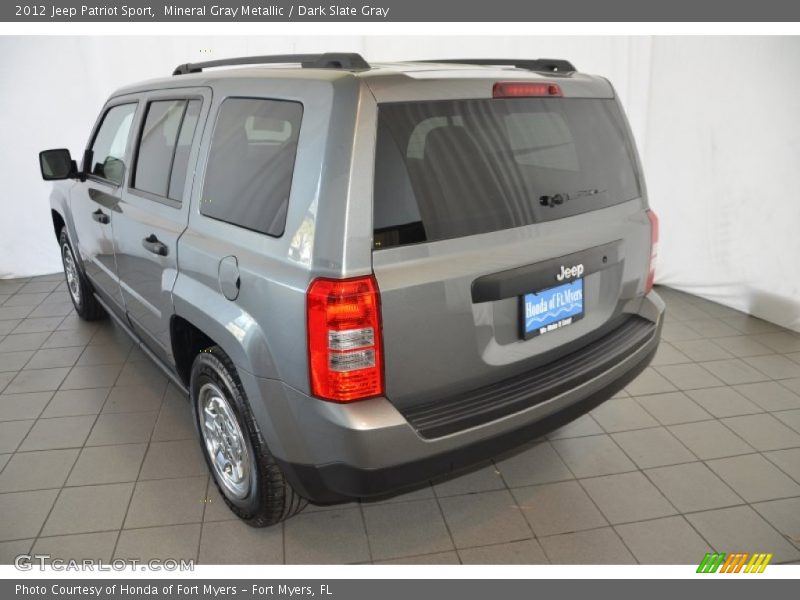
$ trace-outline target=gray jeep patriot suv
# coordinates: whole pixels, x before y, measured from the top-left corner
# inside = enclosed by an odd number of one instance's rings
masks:
[[[611,396],[645,368],[658,346],[664,306],[652,289],[658,232],[656,216],[649,210],[639,160],[620,102],[607,79],[578,73],[566,60],[443,60],[370,65],[356,53],[254,57],[180,65],[170,77],[122,88],[106,101],[78,165],[64,149],[40,153],[43,178],[57,181],[51,195],[52,217],[71,297],[79,316],[91,320],[109,314],[190,398],[204,456],[226,503],[253,527],[273,524],[299,511],[307,501],[328,502],[391,492],[470,465],[520,445],[579,416]]]

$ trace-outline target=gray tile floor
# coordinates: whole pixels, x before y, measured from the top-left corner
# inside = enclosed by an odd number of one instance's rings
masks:
[[[197,446],[186,401],[111,322],[84,324],[75,315],[59,275],[0,282],[0,563],[28,551],[70,558],[193,558],[202,563],[698,563],[706,550],[774,552],[776,562],[800,562],[800,335],[707,301],[663,288],[659,290],[670,308],[661,347],[653,365],[612,400],[543,439],[456,478],[433,482],[413,492],[381,500],[310,508],[281,526],[255,531],[236,521],[213,489]]]

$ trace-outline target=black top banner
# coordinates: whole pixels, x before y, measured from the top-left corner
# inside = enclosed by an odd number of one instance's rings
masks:
[[[335,2],[283,0],[219,0],[208,2],[180,0],[99,0],[91,3],[79,0],[61,0],[46,2],[26,2],[10,0],[0,3],[0,21],[11,22],[179,22],[499,22],[800,22],[800,2],[789,0],[761,0],[757,2],[741,0],[397,0],[339,0]]]

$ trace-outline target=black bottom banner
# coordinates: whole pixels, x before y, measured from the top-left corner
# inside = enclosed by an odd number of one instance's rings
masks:
[[[0,599],[81,600],[88,597],[109,600],[150,597],[166,600],[216,600],[227,598],[265,600],[269,599],[292,600],[314,598],[321,600],[357,600],[488,599],[492,600],[550,598],[588,599],[593,598],[632,598],[652,600],[683,600],[725,594],[726,600],[753,598],[755,593],[767,597],[795,597],[798,581],[776,579],[723,579],[712,575],[708,578],[687,580],[655,580],[651,579],[619,580],[608,579],[592,580],[519,579],[491,580],[392,579],[270,580],[197,580],[137,579],[126,580],[104,579],[82,580],[77,579],[3,580],[0,584]]]

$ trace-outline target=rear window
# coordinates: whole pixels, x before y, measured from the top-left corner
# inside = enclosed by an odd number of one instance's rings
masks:
[[[633,148],[626,132],[624,119],[615,100],[572,98],[517,98],[507,99],[390,103],[380,105],[376,158],[374,198],[374,247],[380,248],[480,234],[566,217],[624,202],[640,195]]]
[[[284,230],[303,110],[302,105],[296,102],[245,98],[228,98],[222,104],[212,138],[200,210],[206,216],[276,237],[282,236]]]

